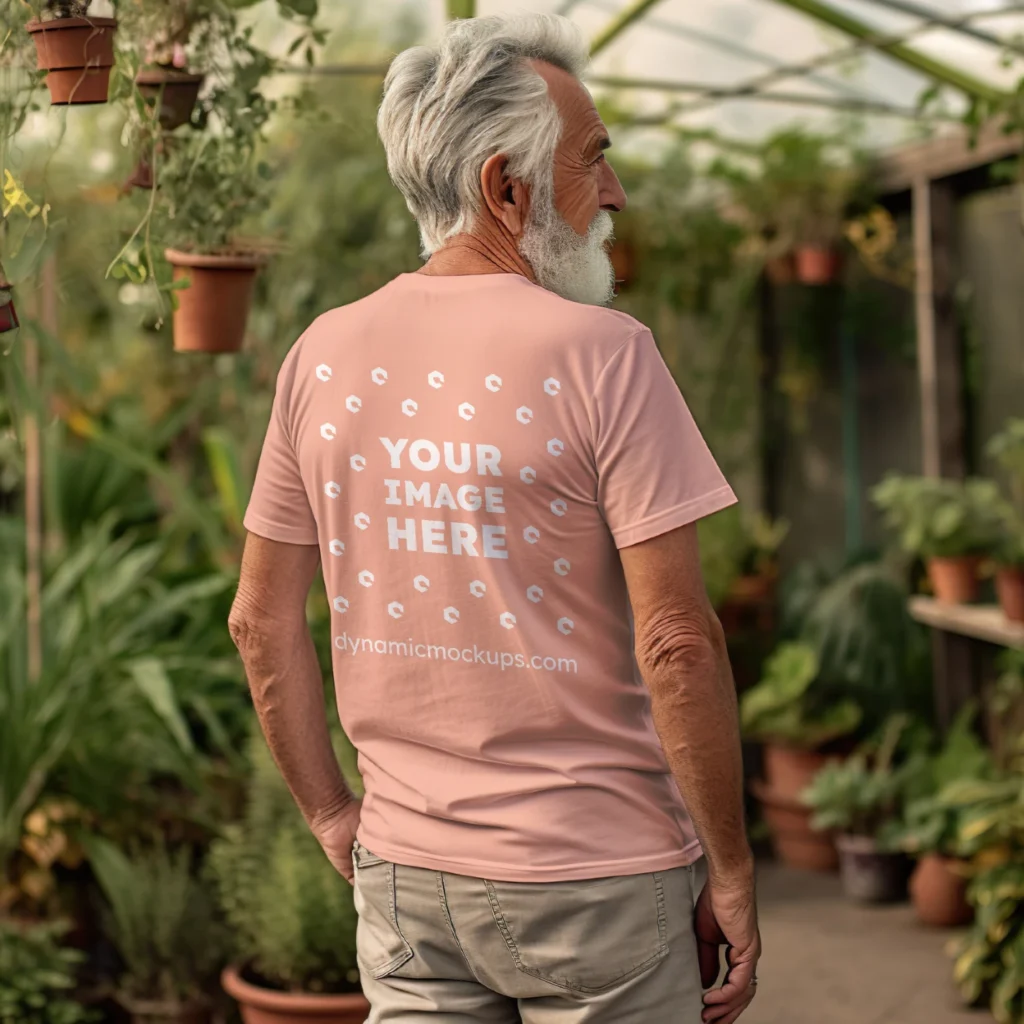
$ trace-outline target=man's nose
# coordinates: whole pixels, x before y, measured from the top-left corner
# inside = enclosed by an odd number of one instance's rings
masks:
[[[627,200],[626,195],[618,178],[611,166],[606,160],[603,164],[603,176],[600,184],[599,195],[601,209],[611,212],[621,212],[626,206]]]

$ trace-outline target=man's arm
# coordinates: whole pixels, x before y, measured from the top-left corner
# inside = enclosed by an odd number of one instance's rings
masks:
[[[753,996],[756,961],[761,951],[756,919],[753,859],[746,836],[743,813],[743,778],[736,696],[722,629],[707,597],[701,573],[695,523],[620,551],[634,617],[636,656],[642,676],[651,693],[653,717],[669,765],[692,818],[708,862],[709,883],[697,906],[696,924],[707,985],[717,976],[717,943],[729,944],[729,970],[723,987],[706,995],[704,1020],[727,1024],[736,1019]],[[709,947],[714,947],[713,974],[709,972]]]
[[[246,540],[238,589],[229,618],[229,631],[241,655],[261,727],[276,762],[308,824],[336,868],[351,881],[351,850],[359,815],[359,802],[347,787],[333,751],[326,716],[322,676],[305,615],[306,599],[320,561],[317,546],[280,543],[250,533]]]

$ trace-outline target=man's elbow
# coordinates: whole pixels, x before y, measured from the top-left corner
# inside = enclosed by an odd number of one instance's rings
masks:
[[[228,631],[244,662],[248,663],[263,657],[281,638],[282,631],[279,624],[275,624],[265,612],[252,607],[239,596],[235,601],[228,618]]]
[[[697,615],[668,613],[653,620],[637,632],[636,653],[638,663],[645,678],[651,679],[671,677],[680,682],[695,676],[714,677],[719,676],[723,661],[727,659],[724,633],[716,615],[710,608],[704,613]]]

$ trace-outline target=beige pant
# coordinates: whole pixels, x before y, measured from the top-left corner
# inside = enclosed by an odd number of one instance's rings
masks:
[[[429,1020],[451,1024],[680,1024],[700,1024],[702,997],[692,925],[693,902],[702,882],[703,864],[656,873],[580,881],[530,884],[492,881],[391,864],[355,844],[355,901],[359,916],[357,947],[364,991],[372,1006],[367,1024],[412,1024]]]

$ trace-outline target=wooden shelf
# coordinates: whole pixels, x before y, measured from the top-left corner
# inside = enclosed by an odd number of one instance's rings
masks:
[[[997,605],[962,605],[941,603],[930,597],[919,596],[909,599],[909,612],[914,619],[930,627],[1007,647],[1024,648],[1024,624],[1008,621]]]

